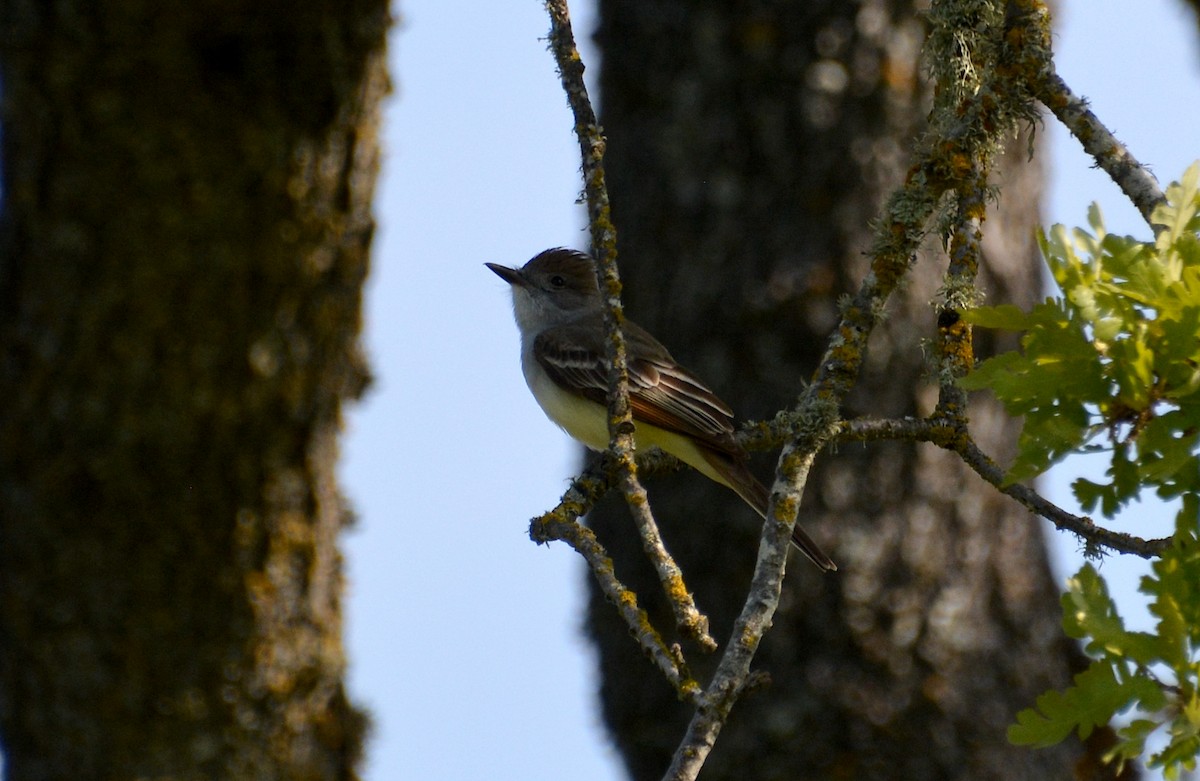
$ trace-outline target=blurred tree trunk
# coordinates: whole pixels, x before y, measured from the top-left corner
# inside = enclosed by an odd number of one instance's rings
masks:
[[[1200,0],[1184,0],[1185,5],[1190,5],[1195,13],[1195,20],[1199,28],[1200,26]]]
[[[3,212],[0,216],[0,726],[7,780],[107,778],[354,779],[365,719],[346,698],[341,630],[341,563],[336,541],[348,515],[334,477],[341,406],[363,388],[367,372],[358,347],[361,293],[373,224],[370,205],[376,170],[378,105],[388,86],[383,55],[388,13],[384,0],[302,3],[155,3],[0,1],[0,81],[3,87]]]
[[[729,3],[722,0],[601,0],[600,9],[602,121],[609,140],[607,162],[628,310],[746,418],[765,418],[794,403],[837,322],[837,296],[856,289],[865,272],[871,225],[888,190],[900,182],[930,103],[917,58],[926,32],[915,4],[902,2]],[[827,576],[794,555],[781,609],[755,663],[773,683],[738,703],[701,776],[706,779],[1038,779],[1067,776],[1083,751],[1076,742],[1040,752],[1007,745],[1004,727],[1042,691],[1068,683],[1076,653],[1061,633],[1059,605],[1038,521],[933,446],[847,445],[821,456],[799,519],[842,568]],[[720,642],[725,640],[745,593],[757,548],[760,520],[730,493],[690,473],[651,479],[649,489],[659,522]],[[589,630],[600,651],[603,714],[634,779],[659,779],[690,715],[639,652],[592,584]],[[932,301],[946,263],[933,241],[872,341],[867,366],[845,415],[898,416],[930,412],[936,399],[920,342],[936,335]],[[1033,238],[1043,174],[1020,139],[994,176],[1003,196],[985,225],[988,299],[1028,304],[1039,295],[1039,263]],[[652,575],[644,564],[625,508],[610,500],[590,520],[661,629],[671,625]],[[980,402],[972,411],[973,430],[987,451],[1006,459],[1019,427],[994,405]],[[704,681],[711,665],[694,648],[689,658]],[[770,477],[776,454],[758,456],[764,478]]]

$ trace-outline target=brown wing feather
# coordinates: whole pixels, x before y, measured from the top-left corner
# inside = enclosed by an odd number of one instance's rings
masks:
[[[764,518],[768,502],[768,491],[753,475],[746,466],[747,455],[733,437],[732,410],[693,374],[678,365],[663,346],[642,328],[627,322],[624,331],[627,338],[630,402],[634,418],[670,431],[687,434],[705,447],[704,455],[726,478],[734,490]],[[601,323],[585,320],[541,333],[535,340],[535,355],[541,366],[557,384],[601,405],[607,404],[607,362],[600,337],[604,332]],[[797,524],[793,531],[792,542],[815,564],[826,571],[835,570],[836,565]]]
[[[740,449],[733,439],[732,410],[693,374],[676,363],[664,347],[636,324],[626,322],[624,330],[627,341],[630,401],[634,418],[667,430],[685,434],[722,453],[736,454]],[[535,339],[535,355],[542,367],[556,383],[596,403],[607,404],[607,361],[595,335],[604,333],[598,324],[589,319],[543,332]]]

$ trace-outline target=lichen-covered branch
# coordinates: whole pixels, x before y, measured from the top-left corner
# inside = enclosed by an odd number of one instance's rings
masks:
[[[1034,85],[1038,99],[1063,123],[1102,170],[1106,172],[1131,201],[1150,227],[1157,231],[1158,227],[1151,222],[1151,214],[1156,206],[1165,202],[1164,195],[1156,179],[1104,125],[1088,107],[1085,100],[1075,95],[1059,75],[1052,71],[1047,73]]]
[[[941,290],[937,318],[938,335],[937,348],[939,396],[935,417],[951,420],[965,435],[968,422],[967,394],[957,381],[968,373],[974,364],[973,328],[959,316],[962,311],[975,305],[980,294],[976,285],[981,253],[982,223],[985,218],[988,193],[986,170],[973,165],[971,171],[957,193],[953,224],[947,244],[949,261]]]
[[[1112,550],[1129,553],[1146,558],[1160,555],[1171,542],[1170,538],[1147,540],[1136,536],[1118,532],[1099,526],[1086,516],[1077,516],[1064,510],[1043,497],[1027,485],[1019,484],[1005,484],[1004,471],[971,441],[961,441],[955,449],[970,467],[1001,492],[1015,499],[1036,514],[1047,519],[1060,529],[1064,529],[1076,533],[1092,550],[1101,546]]]
[[[827,431],[816,427],[814,440],[792,443],[781,458],[780,473],[787,476],[785,493],[777,493],[782,481],[777,477],[760,543],[758,557],[746,602],[737,620],[713,678],[705,689],[685,735],[674,755],[663,781],[691,781],[696,779],[735,703],[751,682],[750,665],[777,609],[789,548],[792,527],[796,518],[800,496],[816,456],[823,446],[815,440],[826,441],[833,431],[831,426]]]
[[[1160,555],[1170,543],[1170,538],[1148,539],[1111,530],[1096,524],[1091,518],[1070,513],[1039,494],[1028,485],[1005,483],[1005,471],[969,438],[958,420],[936,417],[920,419],[914,418],[875,420],[860,419],[841,423],[837,441],[883,441],[892,440],[928,442],[957,453],[978,475],[997,490],[1017,501],[1033,513],[1053,523],[1057,528],[1076,534],[1089,549],[1104,549],[1148,558]]]
[[[583,77],[584,66],[575,43],[566,0],[547,0],[546,5],[551,19],[550,44],[575,121],[575,129],[580,145],[593,252],[597,265],[597,278],[605,299],[605,322],[608,332],[609,387],[608,391],[610,452],[615,460],[618,480],[638,530],[644,550],[654,567],[673,611],[679,630],[705,650],[714,650],[717,644],[708,633],[708,620],[696,607],[679,568],[665,548],[650,508],[646,491],[638,479],[634,451],[632,412],[629,401],[626,343],[621,328],[624,318],[620,297],[621,287],[616,261],[616,233],[611,217],[603,166],[605,141],[591,104]]]
[[[953,397],[943,392],[938,412],[927,418],[861,419],[839,422],[832,443],[896,441],[925,442],[959,453],[965,462],[988,483],[1060,529],[1077,535],[1086,546],[1146,557],[1158,556],[1169,542],[1168,538],[1148,539],[1108,529],[1086,516],[1076,515],[1058,506],[1027,485],[1005,483],[1005,470],[983,452],[969,437],[965,421],[946,414],[946,400]],[[615,484],[598,465],[584,471],[573,483],[554,513],[566,513],[561,517],[572,520],[584,516]],[[797,435],[801,427],[793,422],[794,414],[782,414],[774,420],[752,423],[737,435],[740,444],[749,451],[758,452],[777,449]],[[675,458],[656,449],[638,455],[639,475],[660,475],[676,471],[684,466]],[[945,314],[940,332],[943,340],[964,338],[953,332],[963,323]],[[531,524],[530,537],[539,542],[547,542],[558,537],[547,537],[539,530],[540,518]]]
[[[813,382],[794,411],[784,416],[796,433],[781,452],[751,590],[714,679],[707,688],[665,778],[680,781],[695,780],[749,675],[749,663],[778,606],[789,537],[813,461],[819,451],[832,441],[838,429],[838,411],[858,378],[868,338],[886,302],[908,270],[939,202],[947,192],[975,185],[978,171],[985,170],[1017,119],[1032,115],[1024,95],[1007,90],[1001,79],[1007,54],[1004,43],[1014,31],[995,4],[945,0],[932,4],[929,48],[938,86],[930,129],[917,152],[918,159],[902,186],[889,201],[877,231],[870,270],[856,295],[842,309],[842,319],[828,346]]]
[[[1022,0],[1011,4],[1017,13],[1036,22],[1025,24],[1027,37],[1020,49],[1024,58],[1017,62],[1015,72],[1020,74],[1032,95],[1060,121],[1081,144],[1083,148],[1112,179],[1136,207],[1151,228],[1157,230],[1150,218],[1154,208],[1165,200],[1157,180],[1089,109],[1086,100],[1073,93],[1054,67],[1049,39],[1049,11],[1043,0]]]
[[[598,478],[584,475],[573,482],[557,508],[531,521],[530,536],[536,542],[563,541],[584,557],[603,592],[630,629],[631,634],[647,656],[659,669],[681,699],[693,703],[697,703],[700,687],[687,670],[680,648],[668,646],[650,622],[646,612],[639,607],[636,594],[624,586],[616,576],[613,562],[592,531],[577,521],[584,510],[606,492],[608,485]]]

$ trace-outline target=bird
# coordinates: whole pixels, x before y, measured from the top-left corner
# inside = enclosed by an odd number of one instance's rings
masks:
[[[603,452],[609,445],[607,399],[609,367],[605,347],[604,305],[590,255],[573,249],[555,248],[540,252],[519,269],[489,262],[484,265],[510,285],[515,317],[521,337],[521,366],[528,388],[547,417],[588,448]],[[623,323],[635,446],[639,449],[655,446],[676,457],[710,479],[733,490],[765,520],[770,493],[749,469],[747,453],[734,437],[733,412],[700,378],[679,364],[659,341],[643,328],[627,320]],[[792,542],[820,569],[833,572],[838,567],[798,525],[793,527]]]

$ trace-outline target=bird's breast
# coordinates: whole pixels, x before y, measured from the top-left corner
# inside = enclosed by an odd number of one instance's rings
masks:
[[[529,388],[539,405],[547,416],[576,440],[595,450],[601,451],[607,448],[609,441],[606,410],[602,406],[562,388],[550,378],[533,357],[522,359],[524,375]]]

